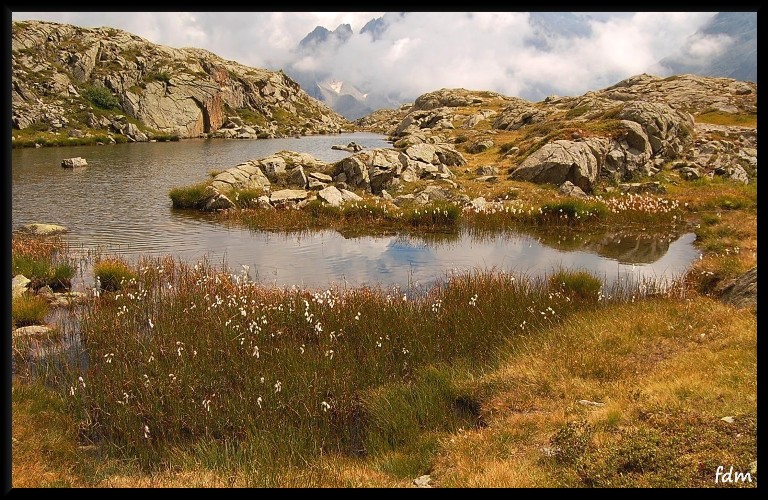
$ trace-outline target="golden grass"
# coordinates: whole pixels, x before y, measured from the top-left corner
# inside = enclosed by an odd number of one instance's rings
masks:
[[[13,488],[79,486],[83,483],[74,471],[77,453],[76,443],[77,429],[72,419],[65,413],[59,396],[42,387],[23,385],[14,381],[12,387],[12,470],[11,483]]]
[[[508,361],[481,381],[489,395],[483,406],[489,427],[455,436],[444,442],[432,475],[443,486],[476,486],[543,487],[584,485],[583,471],[570,464],[563,465],[543,453],[552,438],[567,422],[584,420],[594,428],[588,450],[597,470],[591,470],[589,480],[600,473],[609,479],[616,475],[604,462],[600,468],[603,453],[633,439],[639,430],[662,433],[662,440],[673,440],[664,434],[664,429],[682,429],[691,434],[703,433],[701,439],[688,444],[690,448],[674,458],[681,471],[650,471],[633,478],[636,487],[676,482],[665,474],[679,476],[679,485],[708,486],[714,481],[714,468],[700,472],[701,465],[718,461],[744,468],[756,457],[756,433],[749,428],[756,415],[756,317],[746,309],[738,310],[702,297],[681,301],[668,299],[628,304],[606,311],[586,312],[556,328],[514,344]],[[720,417],[737,415],[734,428],[741,429],[740,439],[735,442],[724,436],[721,442],[702,430],[727,426]],[[582,399],[604,403],[605,407],[591,408],[576,403]],[[647,416],[655,413],[666,417],[659,424]]]
[[[757,117],[756,114],[736,113],[728,113],[720,111],[711,111],[697,115],[694,115],[695,122],[728,126],[739,126],[743,127],[756,128]]]

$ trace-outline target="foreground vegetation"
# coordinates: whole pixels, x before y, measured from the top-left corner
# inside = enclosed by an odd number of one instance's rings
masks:
[[[167,259],[142,262],[137,280],[121,292],[103,294],[89,305],[82,328],[90,362],[87,370],[71,369],[32,382],[14,382],[14,484],[42,486],[406,486],[417,476],[431,473],[434,484],[445,486],[711,486],[717,464],[747,472],[756,458],[756,318],[753,310],[733,308],[677,289],[662,295],[626,301],[595,291],[595,278],[567,273],[538,283],[498,274],[460,276],[426,297],[412,298],[398,290],[269,290],[199,264],[196,269]],[[29,424],[47,414],[49,433],[35,433]]]

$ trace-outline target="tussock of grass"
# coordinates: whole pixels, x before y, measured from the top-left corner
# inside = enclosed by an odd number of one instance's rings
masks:
[[[196,206],[203,198],[204,191],[208,185],[208,182],[202,182],[200,183],[186,187],[177,187],[170,190],[169,194],[174,208],[179,208],[183,209],[192,208],[196,208]]]
[[[18,327],[43,324],[49,308],[47,302],[42,298],[36,295],[32,295],[28,293],[25,293],[12,299],[12,304],[11,313],[13,324]]]
[[[110,291],[117,291],[134,282],[136,278],[136,274],[129,266],[126,262],[118,258],[108,258],[95,263],[93,271],[98,283],[100,283],[103,290]]]
[[[14,233],[12,237],[11,252],[12,275],[21,274],[31,280],[30,287],[35,290],[47,285],[54,290],[68,289],[75,272],[75,262],[66,256],[66,248],[59,236],[41,236],[18,233]]]
[[[407,291],[374,289],[310,291],[267,289],[201,264],[194,267],[168,260],[149,260],[135,268],[137,294],[123,292],[97,299],[85,312],[82,335],[91,360],[87,371],[66,373],[58,383],[75,392],[68,398],[71,409],[84,424],[84,437],[101,444],[114,458],[133,458],[150,470],[172,459],[174,448],[194,455],[207,467],[217,469],[247,463],[260,467],[296,466],[327,453],[355,456],[389,456],[424,440],[415,450],[423,459],[406,460],[391,470],[410,471],[426,465],[430,440],[421,433],[449,431],[478,424],[479,403],[455,379],[457,369],[474,370],[495,362],[499,347],[518,334],[556,324],[577,308],[598,306],[598,297],[569,296],[551,288],[546,282],[531,282],[504,274],[459,275],[424,298],[409,297]]]

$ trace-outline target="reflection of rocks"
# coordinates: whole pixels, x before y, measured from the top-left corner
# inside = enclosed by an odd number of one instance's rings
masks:
[[[666,254],[671,243],[675,241],[679,235],[666,233],[654,234],[630,232],[610,232],[606,230],[602,232],[595,232],[578,231],[564,233],[562,227],[555,230],[549,229],[521,228],[522,232],[532,235],[543,244],[558,250],[569,251],[582,251],[591,252],[603,257],[615,260],[622,264],[650,264],[657,261]]]
[[[614,259],[623,264],[648,264],[656,261],[667,253],[672,238],[668,235],[658,235],[623,233],[609,233],[602,235],[598,242],[588,245],[584,248],[604,257]]]

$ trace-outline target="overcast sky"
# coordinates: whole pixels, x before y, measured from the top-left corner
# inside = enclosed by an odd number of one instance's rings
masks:
[[[657,62],[685,44],[691,34],[714,16],[715,12],[687,12],[591,13],[590,34],[577,37],[547,36],[545,47],[528,44],[534,30],[527,12],[481,13],[438,12],[412,12],[405,16],[387,15],[391,23],[383,38],[375,40],[358,32],[368,20],[383,16],[383,12],[326,12],[312,13],[290,12],[13,12],[13,20],[35,19],[67,23],[87,27],[110,26],[128,31],[156,43],[178,47],[199,47],[247,65],[275,70],[283,68],[328,69],[336,78],[365,86],[362,90],[383,93],[404,100],[411,100],[422,93],[447,87],[495,91],[536,101],[549,94],[574,95],[605,87],[627,77],[644,72],[665,76]],[[355,35],[335,52],[304,59],[296,51],[297,43],[318,25],[334,30],[340,23],[350,23]],[[702,39],[694,51],[703,58],[726,49],[729,39]]]

